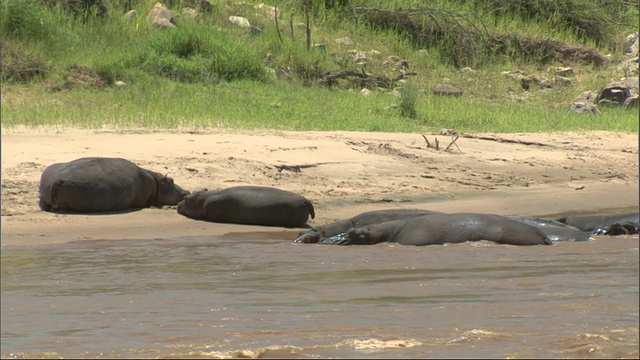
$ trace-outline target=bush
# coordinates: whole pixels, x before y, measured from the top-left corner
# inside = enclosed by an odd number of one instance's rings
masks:
[[[266,71],[260,60],[259,60],[237,40],[223,32],[213,32],[208,28],[193,25],[154,33],[147,38],[138,51],[128,62],[132,66],[138,66],[146,72],[182,82],[214,82],[220,79],[229,81],[241,79],[260,80],[266,78]]]
[[[42,56],[37,52],[29,50],[19,43],[2,39],[0,53],[0,81],[7,82],[27,83],[33,80],[42,78],[48,71],[48,67]]]
[[[17,39],[26,39],[40,41],[47,41],[52,35],[53,28],[49,22],[49,13],[40,2],[33,0],[4,0],[2,6],[2,15],[0,18],[0,28],[4,37],[9,37]]]

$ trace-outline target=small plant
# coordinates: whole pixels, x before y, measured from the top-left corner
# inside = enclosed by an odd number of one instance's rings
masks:
[[[402,116],[411,118],[415,118],[417,114],[416,107],[416,102],[420,93],[418,85],[416,81],[412,79],[405,82],[401,89],[400,94],[400,108]]]

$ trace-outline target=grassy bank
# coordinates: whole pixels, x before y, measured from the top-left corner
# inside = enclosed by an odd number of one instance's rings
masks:
[[[623,75],[614,61],[599,65],[578,59],[573,64],[549,58],[544,54],[520,53],[514,48],[488,53],[483,39],[506,34],[519,39],[552,39],[611,53],[614,60],[622,55],[624,35],[632,28],[633,3],[606,11],[617,20],[591,33],[581,29],[579,20],[551,18],[558,25],[552,28],[543,21],[524,14],[527,2],[504,2],[512,7],[498,7],[490,1],[430,1],[430,7],[398,15],[424,25],[430,16],[468,26],[466,48],[451,47],[457,33],[426,44],[423,39],[385,26],[390,20],[379,15],[357,15],[353,9],[360,8],[353,0],[345,7],[325,9],[324,2],[314,2],[310,12],[312,43],[324,43],[326,50],[306,49],[306,35],[299,25],[306,14],[298,1],[282,1],[281,8],[280,37],[274,22],[254,7],[256,3],[216,2],[214,8],[195,19],[179,17],[175,29],[157,30],[145,18],[154,1],[133,2],[140,15],[132,21],[122,19],[121,2],[109,2],[109,16],[81,21],[59,7],[45,7],[36,2],[20,2],[29,6],[17,7],[17,0],[8,0],[2,4],[2,127],[58,125],[93,128],[105,126],[120,128],[264,128],[302,130],[340,130],[406,132],[438,131],[444,128],[462,131],[497,132],[538,132],[576,130],[638,131],[638,109],[603,108],[600,116],[578,115],[567,110],[570,103],[583,91],[597,90]],[[331,87],[320,85],[323,74],[355,69],[389,80],[401,73],[388,59],[391,55],[408,61],[413,94],[402,90],[402,80],[381,86],[357,86],[343,79]],[[555,84],[551,89],[535,87],[525,91],[518,82],[500,73],[520,68],[524,74],[553,80],[555,67],[569,64],[575,69],[570,85]],[[245,16],[263,32],[254,37],[228,23],[228,15]],[[438,96],[430,90],[439,83],[464,89],[461,97]],[[408,8],[412,2],[362,2],[371,8]],[[582,9],[594,12],[585,18],[596,24],[597,16],[605,8],[601,6]],[[368,56],[366,65],[354,63],[353,49]],[[352,45],[336,45],[335,38],[349,37]],[[294,19],[293,42],[287,22],[290,16]],[[361,94],[362,87],[369,87],[371,96]],[[114,86],[121,80],[127,86]],[[556,1],[561,5],[572,1]],[[462,65],[471,65],[471,72]],[[412,111],[402,111],[408,105]]]

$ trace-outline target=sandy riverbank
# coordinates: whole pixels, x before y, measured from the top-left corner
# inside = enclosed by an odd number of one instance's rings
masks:
[[[509,215],[552,215],[564,213],[620,212],[638,209],[638,135],[600,132],[549,134],[473,134],[476,138],[460,137],[448,151],[442,151],[453,139],[450,135],[424,134],[432,144],[439,138],[440,150],[428,148],[421,134],[333,132],[236,131],[226,130],[189,131],[148,131],[84,130],[64,128],[2,129],[2,245],[53,243],[93,239],[147,239],[189,236],[213,236],[242,232],[273,232],[285,239],[293,239],[299,230],[209,223],[191,220],[176,213],[175,208],[149,209],[120,214],[98,215],[57,214],[42,212],[37,206],[39,176],[47,165],[87,156],[123,157],[151,170],[168,173],[181,186],[189,190],[204,188],[215,189],[245,184],[272,186],[300,193],[314,202],[317,216],[309,224],[323,224],[370,210],[388,208],[421,208],[450,212],[463,211],[486,212]]]

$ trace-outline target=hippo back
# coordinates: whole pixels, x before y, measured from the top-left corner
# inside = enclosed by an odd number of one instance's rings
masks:
[[[237,186],[217,191],[200,191],[188,197],[178,205],[178,212],[188,217],[215,222],[271,226],[294,227],[304,226],[310,216],[315,217],[313,204],[301,195],[291,192],[274,188],[258,186]]]
[[[40,207],[44,210],[65,210],[81,212],[91,212],[114,211],[158,205],[159,183],[152,173],[125,159],[115,158],[87,157],[78,159],[67,163],[54,164],[45,169],[41,177],[40,188]]]

